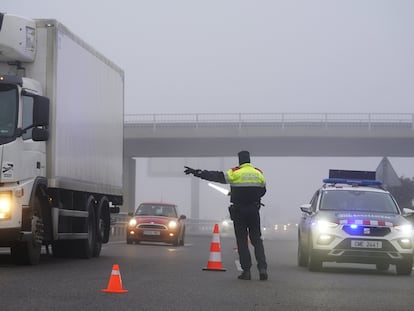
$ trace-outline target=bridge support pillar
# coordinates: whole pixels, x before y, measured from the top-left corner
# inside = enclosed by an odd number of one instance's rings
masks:
[[[121,210],[123,212],[133,212],[135,209],[136,175],[136,159],[129,157],[124,157],[123,168],[123,206]]]
[[[196,178],[191,178],[191,213],[190,217],[193,219],[199,219],[200,217],[199,209],[200,187],[200,179]]]

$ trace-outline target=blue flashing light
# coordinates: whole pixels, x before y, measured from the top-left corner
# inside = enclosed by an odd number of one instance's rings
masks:
[[[358,227],[359,226],[355,224],[351,224],[350,227],[352,229],[357,229]]]
[[[382,185],[382,182],[378,180],[369,180],[363,179],[359,180],[353,179],[333,178],[327,178],[322,180],[324,181],[322,182],[329,184],[345,184],[363,186],[378,186]]]

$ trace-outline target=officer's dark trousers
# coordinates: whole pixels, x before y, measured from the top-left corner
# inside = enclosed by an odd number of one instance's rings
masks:
[[[240,263],[243,270],[250,270],[252,264],[251,257],[248,245],[248,236],[251,242],[253,246],[258,269],[261,270],[266,270],[267,266],[263,244],[261,236],[259,209],[255,206],[236,206],[235,212],[233,216],[233,221]]]

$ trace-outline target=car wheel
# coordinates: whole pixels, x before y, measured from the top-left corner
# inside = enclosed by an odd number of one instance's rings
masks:
[[[376,269],[379,271],[387,271],[389,269],[390,265],[389,263],[377,263],[376,265]]]
[[[184,240],[185,234],[185,230],[183,230],[182,236],[179,244],[180,246],[184,246]]]
[[[322,268],[322,261],[320,257],[320,256],[317,255],[313,249],[310,252],[308,260],[308,267],[309,271],[320,271]]]
[[[127,244],[131,244],[134,242],[130,239],[127,239],[126,242]]]
[[[306,246],[304,246],[300,239],[299,237],[298,242],[297,260],[298,266],[302,267],[306,267],[308,263],[308,251]]]
[[[411,275],[412,270],[413,260],[411,257],[410,259],[406,259],[396,265],[396,269],[397,275]]]

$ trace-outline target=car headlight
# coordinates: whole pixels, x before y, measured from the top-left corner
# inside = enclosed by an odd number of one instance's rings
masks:
[[[395,230],[399,231],[405,234],[411,234],[412,232],[412,225],[410,224],[405,224],[407,225],[394,226]]]
[[[0,220],[3,219],[9,219],[11,216],[12,199],[12,195],[11,191],[6,191],[8,192],[0,192]]]
[[[177,226],[177,222],[175,221],[170,221],[168,225],[169,228],[171,229],[175,229]]]
[[[319,230],[320,232],[324,232],[328,230],[329,229],[335,228],[339,225],[336,223],[331,222],[324,220],[318,220],[318,221],[314,223],[315,228]]]
[[[129,226],[136,226],[137,222],[135,218],[131,218],[133,219],[130,219],[129,224]]]

